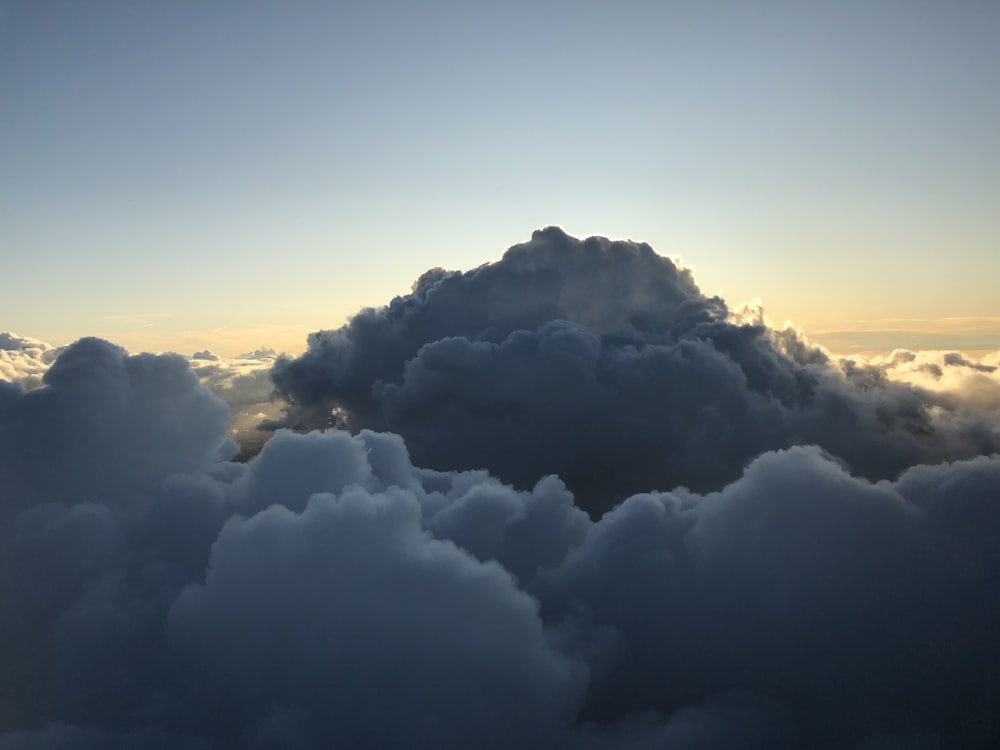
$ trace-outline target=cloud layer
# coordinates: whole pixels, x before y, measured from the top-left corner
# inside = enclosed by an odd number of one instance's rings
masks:
[[[0,407],[2,518],[0,745],[5,748],[527,747],[566,748],[988,748],[1000,738],[996,706],[1000,696],[1000,544],[1000,459],[914,467],[894,482],[869,483],[814,446],[758,456],[735,482],[705,496],[685,490],[634,495],[597,521],[581,511],[561,481],[552,476],[521,492],[480,471],[442,472],[414,467],[400,436],[372,432],[278,433],[250,462],[230,464],[225,406],[199,384],[181,357],[131,356],[104,342],[87,339],[65,350],[38,391],[5,386]],[[45,451],[42,441],[64,436]]]
[[[773,331],[758,318],[738,323],[719,300],[702,297],[688,274],[636,244],[573,240],[549,229],[493,266],[465,274],[430,273],[386,310],[363,312],[341,331],[318,335],[302,360],[282,360],[274,374],[314,388],[312,400],[293,395],[290,414],[324,420],[335,405],[348,431],[278,432],[254,457],[235,463],[227,405],[210,390],[259,398],[264,351],[231,368],[210,355],[130,355],[108,342],[86,338],[60,351],[35,388],[0,380],[0,746],[4,750],[102,748],[424,748],[910,750],[995,748],[1000,740],[1000,457],[976,454],[995,437],[994,364],[945,353],[897,352],[881,361],[835,360],[791,331]],[[473,468],[425,467],[416,450],[445,465],[450,454]],[[404,435],[365,429],[366,420],[404,427]],[[466,331],[439,336],[447,320]],[[569,482],[547,471],[564,466]]]

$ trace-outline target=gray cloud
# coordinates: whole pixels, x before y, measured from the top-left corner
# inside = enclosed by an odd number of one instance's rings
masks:
[[[690,273],[655,253],[648,245],[593,237],[580,242],[553,227],[510,249],[500,261],[464,273],[433,270],[418,280],[412,293],[395,299],[385,308],[363,310],[340,329],[313,333],[304,356],[278,359],[272,376],[279,394],[288,402],[286,423],[293,426],[389,429],[402,435],[418,463],[443,470],[486,467],[504,480],[526,488],[548,473],[559,473],[586,508],[600,513],[630,493],[684,485],[706,492],[735,479],[748,461],[761,452],[803,443],[819,443],[869,479],[892,478],[908,466],[993,452],[1000,446],[996,418],[985,418],[936,393],[887,378],[883,369],[853,360],[835,361],[791,331],[773,331],[760,320],[736,321],[721,299],[701,294]]]
[[[931,737],[942,747],[987,747],[1000,730],[992,704],[1000,685],[996,671],[1000,650],[993,633],[1000,615],[1000,596],[987,580],[997,573],[997,458],[910,470],[896,483],[871,484],[853,477],[813,447],[765,455],[753,463],[739,481],[705,498],[682,492],[632,497],[591,529],[587,539],[547,579],[539,595],[548,606],[547,619],[567,618],[580,642],[597,644],[588,655],[599,678],[592,683],[587,713],[606,722],[643,710],[670,713],[729,688],[776,701],[793,720],[796,747],[854,747],[895,736],[902,747],[921,747],[906,738]],[[948,520],[932,511],[935,500],[947,508]]]
[[[649,288],[621,309],[610,301],[581,312],[587,294],[625,294],[633,274],[617,267],[662,263],[641,247],[586,241],[583,258],[616,266],[599,280],[559,271],[563,250],[579,246],[549,231],[554,250],[525,246],[484,282],[436,270],[417,284],[416,298],[356,317],[347,329],[317,338],[304,359],[280,364],[329,388],[331,362],[366,395],[354,411],[345,397],[293,403],[294,415],[338,403],[355,431],[279,432],[245,463],[233,463],[228,408],[206,385],[227,383],[247,373],[206,357],[131,355],[106,342],[87,338],[61,351],[38,388],[0,382],[0,749],[80,748],[528,748],[602,750],[995,748],[1000,741],[1000,496],[1000,457],[975,454],[992,445],[990,400],[971,385],[995,378],[992,361],[906,352],[881,360],[837,360],[790,331],[771,331],[761,320],[735,321],[719,301],[702,298],[684,271],[641,272]],[[501,328],[437,336],[440,323],[464,304],[477,327],[523,280],[562,304],[557,316],[526,295]],[[408,436],[364,429],[364,415],[405,426]],[[421,326],[435,334],[407,356],[403,352]],[[390,361],[399,367],[396,379],[370,378]],[[249,356],[248,372],[260,372],[271,353]],[[449,447],[463,469],[446,469]]]
[[[206,674],[198,697],[217,707],[216,720],[240,726],[246,740],[255,745],[340,742],[356,747],[401,747],[413,743],[428,747],[543,747],[558,739],[558,729],[571,715],[576,696],[584,684],[585,670],[548,646],[535,601],[517,589],[511,576],[497,564],[478,562],[447,541],[436,540],[421,529],[419,501],[405,490],[373,494],[356,487],[339,495],[315,494],[300,514],[275,505],[246,520],[230,520],[215,543],[206,584],[185,589],[170,610],[169,629],[176,648],[189,669]]]
[[[227,425],[228,413],[225,405],[202,388],[182,357],[175,355],[127,355],[124,350],[97,339],[83,339],[64,350],[43,376],[44,387],[2,399],[4,428],[0,433],[0,482],[17,508],[34,502],[66,502],[68,492],[78,501],[113,503],[149,489],[170,473],[206,467],[234,452],[234,444],[216,432]]]

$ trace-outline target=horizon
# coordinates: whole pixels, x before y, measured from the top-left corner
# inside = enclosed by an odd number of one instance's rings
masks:
[[[732,311],[748,305],[760,308],[770,324],[780,328],[791,326],[836,356],[885,356],[897,349],[916,351],[957,351],[977,356],[1000,349],[1000,316],[948,316],[940,318],[890,318],[860,319],[846,318],[809,327],[790,317],[780,320],[772,319],[765,301],[757,297],[736,301],[721,297]],[[141,330],[124,333],[122,329],[108,328],[51,336],[39,335],[32,331],[9,331],[18,335],[37,339],[55,347],[64,347],[83,337],[96,336],[122,346],[130,352],[177,353],[189,355],[205,349],[230,359],[263,348],[275,349],[279,353],[297,355],[305,351],[308,336],[315,332],[338,328],[363,309],[385,307],[390,299],[371,299],[346,312],[339,320],[317,323],[311,326],[290,326],[274,325],[248,330],[229,330],[225,327],[212,330],[157,331],[157,321],[173,318],[171,313],[135,317]],[[681,257],[662,254],[654,245],[653,250],[664,257],[668,257],[694,272],[696,284],[699,280],[695,265],[687,266]],[[505,250],[505,246],[484,263],[495,262]],[[410,289],[400,289],[391,294],[393,298],[407,293]],[[445,270],[469,271],[471,267]]]

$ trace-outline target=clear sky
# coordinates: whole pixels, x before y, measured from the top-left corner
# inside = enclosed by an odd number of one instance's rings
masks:
[[[214,350],[228,355],[262,346],[299,351],[307,331],[338,325],[359,306],[382,304],[430,267],[470,268],[490,260],[540,226],[557,223],[574,235],[599,234],[647,241],[662,254],[682,257],[706,293],[721,293],[733,306],[757,296],[776,323],[789,318],[840,350],[921,347],[1000,348],[1000,2],[893,0],[810,2],[137,2],[0,0],[0,328],[60,344],[88,334],[103,335],[134,350]]]

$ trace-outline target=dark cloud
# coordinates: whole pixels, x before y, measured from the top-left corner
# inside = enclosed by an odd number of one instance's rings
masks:
[[[232,454],[236,447],[224,436],[229,414],[224,404],[202,388],[184,359],[177,355],[127,355],[124,350],[97,339],[83,339],[63,351],[42,378],[45,387],[23,393],[4,407],[3,424],[0,428],[0,483],[8,492],[8,508],[39,502],[74,502],[116,503],[151,489],[163,478],[175,472],[206,468]]]
[[[758,458],[737,483],[704,498],[684,492],[632,497],[603,519],[540,588],[547,619],[567,618],[578,642],[589,643],[594,675],[586,713],[607,722],[642,709],[669,714],[732,688],[775,701],[793,721],[796,747],[858,747],[895,737],[899,747],[988,747],[1000,729],[994,705],[999,688],[1000,643],[993,634],[1000,621],[1000,594],[986,582],[997,574],[997,530],[996,459],[912,469],[896,484],[873,485],[853,477],[816,449],[797,449]],[[936,499],[948,507],[947,518],[931,511]],[[909,744],[913,737],[937,738],[933,745]]]
[[[480,318],[513,290],[537,284],[562,305],[557,316],[527,295],[503,327],[437,336],[399,359],[396,379],[369,378],[366,407],[335,399],[356,431],[279,432],[245,463],[234,463],[227,407],[194,374],[229,382],[218,360],[129,354],[106,342],[86,338],[61,352],[36,389],[0,380],[0,749],[187,748],[194,750],[361,748],[544,748],[548,750],[857,750],[992,749],[1000,744],[1000,456],[941,463],[936,458],[992,445],[986,396],[943,385],[991,382],[995,374],[943,356],[894,356],[891,361],[836,360],[791,331],[773,332],[759,320],[733,322],[720,302],[701,297],[684,271],[640,272],[649,289],[623,310],[606,300],[590,313],[576,311],[588,294],[624,294],[632,276],[617,267],[662,262],[641,246],[592,241],[576,245],[551,230],[513,253],[511,266],[464,275],[433,271],[415,285],[424,302],[364,314],[276,372],[325,357],[346,375],[386,367],[382,354],[410,347],[412,325],[432,330],[456,311],[429,303],[439,293],[469,307],[465,321]],[[566,241],[597,265],[608,262],[603,281],[581,276],[562,255]],[[409,436],[364,429],[364,414],[406,426]],[[943,368],[935,390],[919,368],[930,361]],[[467,289],[476,273],[502,279],[475,290]],[[465,468],[444,470],[450,451]],[[667,485],[673,475],[687,477],[688,488]],[[900,475],[876,480],[893,461]],[[436,465],[425,469],[413,444]],[[659,310],[659,291],[675,300]],[[555,465],[573,481],[547,473]]]
[[[258,429],[262,422],[273,421],[280,416],[280,410],[273,398],[273,385],[270,379],[270,371],[278,355],[275,350],[262,348],[230,359],[224,359],[208,350],[197,352],[189,358],[192,370],[201,382],[230,407],[230,435],[240,446],[242,458],[255,454],[274,431]],[[0,333],[0,379],[19,384],[27,389],[37,388],[43,384],[43,377],[62,350],[39,340],[21,337],[11,333]]]
[[[548,646],[535,601],[520,590],[500,565],[478,562],[452,544],[431,538],[420,526],[420,505],[411,492],[395,491],[375,495],[357,487],[340,495],[315,494],[300,514],[275,505],[247,520],[231,519],[214,545],[206,584],[185,589],[171,609],[169,627],[175,648],[188,668],[205,675],[197,690],[200,699],[216,707],[214,720],[237,725],[248,743],[322,746],[332,740],[354,747],[399,747],[414,744],[427,747],[544,747],[559,739],[558,730],[570,717],[586,671]]]
[[[347,418],[353,422],[378,420],[382,409],[371,387],[377,382],[398,382],[402,377],[405,363],[414,358],[424,344],[461,336],[473,341],[499,343],[516,330],[535,331],[550,321],[573,320],[598,332],[667,339],[676,328],[686,329],[692,321],[709,321],[725,315],[721,300],[702,297],[689,273],[658,257],[648,245],[591,238],[581,243],[555,228],[537,231],[530,242],[510,248],[501,262],[486,265],[465,274],[434,269],[419,278],[411,294],[394,299],[386,308],[363,310],[341,329],[311,334],[309,351],[297,360],[282,359],[274,372],[279,391],[294,398],[296,418],[322,426],[333,402],[347,410]]]
[[[499,559],[528,579],[544,564],[556,564],[584,534],[586,521],[558,480],[540,484],[535,504],[481,472],[454,475],[414,469],[399,437],[372,433],[280,434],[248,465],[226,463],[225,408],[198,383],[180,357],[132,357],[104,342],[86,339],[67,349],[46,376],[47,387],[31,393],[13,387],[2,410],[6,484],[0,588],[5,672],[0,679],[0,744],[4,747],[170,746],[215,747],[397,747],[411,742],[427,747],[558,747],[564,742],[588,679],[586,665],[553,646],[534,600]],[[65,449],[43,456],[51,478],[42,488],[14,451],[43,426],[66,427]],[[104,463],[83,474],[79,462],[99,460],[90,421],[71,417],[100,408],[108,413]],[[145,461],[106,463],[141,449],[150,454]],[[222,419],[193,418],[188,404],[221,414]],[[145,415],[146,440],[137,440],[130,421]],[[448,538],[463,538],[478,558]],[[436,518],[437,534],[424,527]]]
[[[592,237],[580,242],[554,227],[536,232],[528,243],[511,247],[500,261],[465,273],[432,270],[416,281],[413,291],[382,308],[363,310],[340,329],[312,334],[307,352],[297,359],[279,358],[272,375],[278,392],[289,404],[286,423],[296,427],[384,428],[403,435],[417,463],[443,470],[486,467],[504,480],[526,488],[548,473],[560,474],[584,506],[598,513],[632,492],[685,485],[706,492],[735,479],[748,461],[761,452],[806,442],[822,445],[869,479],[891,478],[907,467],[922,462],[971,457],[1000,447],[996,424],[967,411],[958,418],[937,419],[937,412],[953,412],[956,405],[913,386],[889,380],[882,369],[853,361],[835,362],[791,331],[775,332],[758,320],[736,321],[720,298],[703,296],[689,272],[653,252],[649,245]]]

